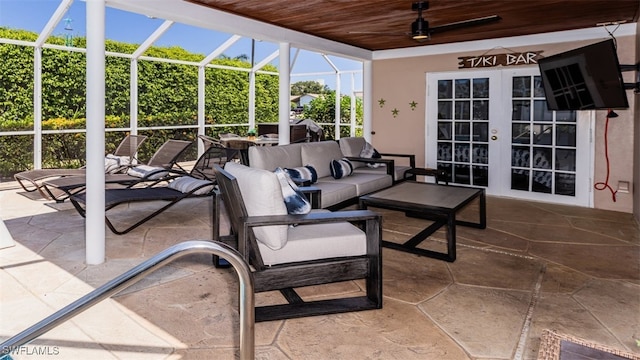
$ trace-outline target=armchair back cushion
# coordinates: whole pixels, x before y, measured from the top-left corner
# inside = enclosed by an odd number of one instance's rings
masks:
[[[279,215],[287,215],[287,209],[285,205],[279,181],[275,173],[271,171],[248,167],[234,162],[228,162],[225,166],[225,170],[236,178],[248,216]],[[277,250],[285,246],[287,242],[287,225],[270,226],[256,227],[253,231],[258,242],[273,250]]]
[[[331,140],[319,142],[307,144],[301,148],[301,159],[303,164],[313,166],[316,170],[318,178],[326,177],[331,175],[330,167],[333,160],[341,160],[344,156],[341,151],[338,142]]]

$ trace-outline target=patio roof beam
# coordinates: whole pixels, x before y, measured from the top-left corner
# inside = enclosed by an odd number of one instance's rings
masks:
[[[321,54],[321,55],[325,60],[335,71],[335,72],[339,72],[339,70],[337,66],[332,62],[326,54]]]
[[[40,33],[36,41],[36,47],[42,47],[46,40],[52,33],[61,20],[73,3],[73,0],[62,0],[53,15],[52,15],[42,31]]]
[[[175,23],[170,20],[165,20],[142,44],[136,49],[132,55],[133,59],[137,59],[154,44],[157,40],[160,37]]]
[[[220,55],[239,40],[242,38],[240,35],[233,35],[226,41],[207,56],[199,63],[199,66],[204,66],[208,64]]]
[[[253,67],[252,70],[254,72],[260,69],[268,64],[272,61],[279,56],[279,50],[276,50],[260,62]]]
[[[297,48],[294,54],[292,61],[291,60],[290,72],[290,74],[294,67],[296,62],[301,49]]]

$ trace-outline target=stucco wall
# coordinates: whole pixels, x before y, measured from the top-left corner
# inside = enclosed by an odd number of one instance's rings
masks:
[[[640,224],[640,190],[637,189],[640,182],[640,122],[639,124],[640,116],[640,94],[635,94],[635,104],[634,137],[636,140],[634,144],[634,153],[633,158],[634,170],[633,179],[634,177],[632,192],[633,190],[634,205],[633,210],[636,221]],[[635,42],[636,46],[635,61],[636,64],[640,63],[640,21],[636,25],[636,34],[638,35]]]
[[[375,133],[372,137],[374,146],[384,152],[411,153],[416,154],[417,166],[424,166],[425,138],[426,74],[430,72],[458,71],[458,57],[480,55],[486,53],[488,49],[483,51],[452,53],[448,54],[373,61],[373,95],[372,128]],[[633,182],[634,168],[632,160],[634,152],[634,114],[637,120],[638,97],[630,89],[627,94],[631,107],[627,110],[616,110],[619,117],[611,120],[608,133],[610,168],[609,184],[616,190],[619,180]],[[606,180],[606,166],[603,141],[606,111],[597,111],[594,137],[595,149],[594,162],[595,162],[593,182]],[[532,51],[542,50],[545,57],[593,43],[598,40],[583,41],[557,44],[538,45],[493,49],[490,53],[500,53]],[[594,191],[594,207],[625,212],[633,212],[633,194],[617,194],[617,201],[613,202],[610,191]],[[621,64],[631,64],[636,62],[637,37],[626,36],[617,38],[619,59]],[[633,73],[624,74],[626,82],[631,82]],[[416,103],[415,108],[410,107],[412,102]]]

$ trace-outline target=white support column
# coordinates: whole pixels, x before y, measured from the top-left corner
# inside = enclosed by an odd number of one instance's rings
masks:
[[[368,142],[372,143],[372,131],[374,130],[372,127],[373,99],[373,86],[372,81],[373,77],[372,70],[372,61],[368,60],[363,61],[363,136]]]
[[[132,58],[130,65],[130,122],[131,134],[137,135],[138,131],[138,102],[139,98],[138,83],[138,58]]]
[[[205,69],[205,65],[199,65],[198,70],[198,102],[197,106],[198,116],[197,123],[198,121],[198,135],[205,135]],[[198,147],[198,157],[204,153],[204,145],[201,141],[197,141]]]
[[[105,259],[105,180],[104,163],[105,141],[105,21],[105,0],[86,0],[86,32],[87,36],[86,83],[87,132],[86,149],[87,164],[86,173],[86,225],[85,236],[87,264],[92,265],[103,263]]]
[[[34,79],[33,100],[34,132],[33,146],[34,155],[33,153],[34,169],[42,169],[42,47],[36,46],[34,49]]]
[[[336,75],[335,111],[335,138],[336,140],[340,139],[340,135],[341,133],[340,129],[341,119],[341,77],[339,72],[337,72]]]
[[[357,101],[355,93],[355,74],[351,72],[350,76],[351,80],[350,85],[350,136],[352,137],[356,136],[355,128],[356,126],[356,109]]]
[[[249,129],[256,129],[257,131],[256,124],[255,114],[256,112],[256,98],[255,100],[256,92],[256,70],[252,68],[249,74],[249,95],[248,114],[249,116],[248,121]]]
[[[278,129],[279,133],[279,145],[290,144],[290,123],[289,125],[290,116],[290,43],[280,43],[279,46],[279,125]]]

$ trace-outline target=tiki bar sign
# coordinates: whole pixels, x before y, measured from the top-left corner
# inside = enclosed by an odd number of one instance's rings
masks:
[[[458,57],[459,61],[459,68],[480,68],[502,66],[531,65],[537,64],[537,60],[543,56],[539,55],[544,51],[527,51],[529,52],[515,53],[509,53],[486,55],[474,56]]]

